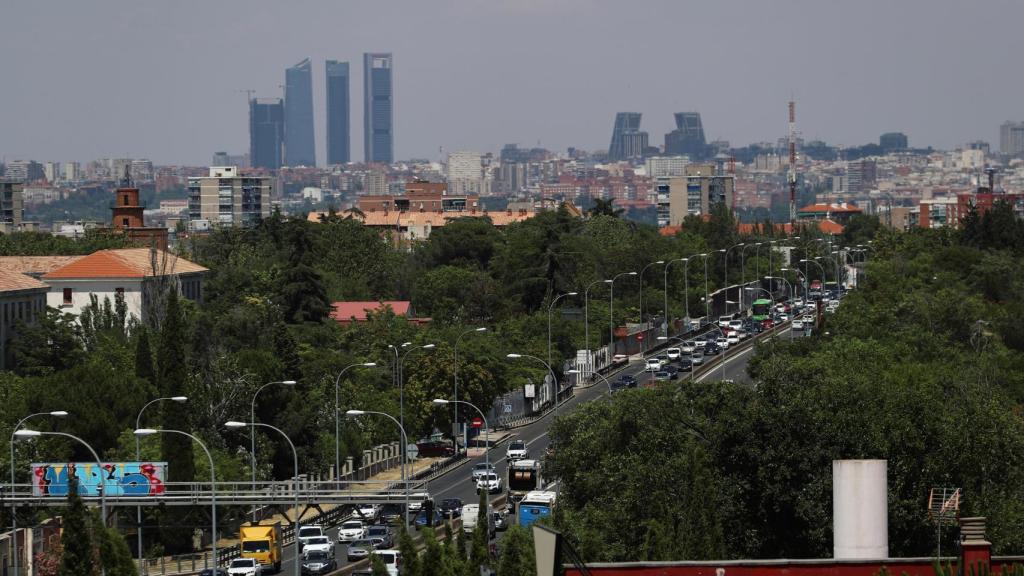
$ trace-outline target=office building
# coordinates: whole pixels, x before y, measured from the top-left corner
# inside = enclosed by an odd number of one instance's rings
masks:
[[[48,161],[44,163],[44,176],[47,181],[51,183],[54,183],[61,179],[61,170],[60,163]]]
[[[392,163],[394,159],[394,142],[393,105],[394,101],[392,57],[391,53],[365,53],[364,58],[364,154],[366,163]]]
[[[349,63],[329,60],[326,63],[326,123],[327,161],[328,165],[344,164],[351,162],[350,143],[350,86]]]
[[[665,154],[672,155],[687,155],[695,159],[706,158],[710,153],[705,137],[700,113],[694,112],[681,112],[674,115],[677,128],[665,135]]]
[[[239,168],[250,168],[249,154],[244,154],[233,155],[224,151],[219,151],[214,153],[210,166],[236,166]]]
[[[292,67],[286,69],[284,110],[285,148],[285,164],[289,166],[316,166],[315,156],[311,61],[307,58]]]
[[[453,194],[470,194],[477,195],[481,194],[483,175],[483,167],[481,154],[474,152],[453,152],[448,155],[447,168],[446,173],[449,191]]]
[[[667,198],[668,202],[668,226],[679,226],[687,215],[701,215],[710,214],[711,208],[716,204],[723,203],[731,209],[733,205],[735,182],[734,176],[717,173],[714,164],[690,164],[686,167],[684,176],[668,178]],[[665,200],[664,178],[656,183],[655,191],[657,196],[659,219],[659,226],[663,223],[665,210],[663,204]]]
[[[45,179],[45,173],[43,165],[34,161],[14,160],[7,163],[4,175],[4,179],[22,182],[33,182]]]
[[[1008,121],[1001,125],[1000,130],[1000,151],[1002,154],[1015,155],[1024,153],[1024,122],[1012,122]]]
[[[647,133],[639,130],[642,114],[634,112],[620,112],[616,114],[611,141],[608,152],[608,160],[613,161],[618,161],[642,157],[647,144]]]
[[[283,165],[284,131],[284,105],[281,98],[255,98],[250,100],[250,161],[253,167],[277,170]]]
[[[208,177],[189,177],[188,209],[190,230],[205,230],[217,226],[250,227],[270,215],[273,180],[267,177],[243,176],[238,173],[237,167],[210,167]]]
[[[898,132],[891,132],[880,135],[879,144],[884,153],[906,150],[908,147],[908,138],[905,134]]]
[[[0,232],[5,233],[16,231],[21,229],[24,216],[23,189],[22,182],[9,179],[0,179]]]

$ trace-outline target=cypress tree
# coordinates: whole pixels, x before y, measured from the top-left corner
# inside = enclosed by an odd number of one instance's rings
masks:
[[[68,506],[63,516],[61,538],[61,544],[63,551],[58,576],[95,576],[93,541],[90,529],[89,513],[82,499],[78,493],[78,481],[76,477],[69,480],[68,493]]]
[[[93,514],[93,533],[99,549],[99,559],[106,576],[137,576],[137,568],[127,544],[120,532],[113,528],[104,527],[100,517]]]
[[[531,576],[536,573],[535,555],[530,530],[514,524],[509,529],[502,540],[502,549],[497,571],[498,576]]]
[[[140,328],[138,337],[136,342],[135,359],[135,375],[139,378],[147,380],[150,384],[154,384],[155,371],[153,362],[153,358],[148,329],[144,327]]]
[[[488,547],[489,541],[488,502],[488,495],[486,490],[480,490],[479,503],[479,508],[477,518],[477,523],[473,530],[470,559],[467,568],[467,574],[475,575],[480,573],[480,568],[489,564],[489,551]]]
[[[401,554],[402,560],[402,572],[403,576],[421,576],[421,572],[417,549],[410,534],[406,529],[403,522],[399,530],[398,548]]]
[[[371,570],[371,576],[389,576],[389,573],[385,564],[379,555],[371,554],[370,558]]]

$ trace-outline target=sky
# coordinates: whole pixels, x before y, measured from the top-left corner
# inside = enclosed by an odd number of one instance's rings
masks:
[[[798,129],[803,137],[845,146],[876,142],[881,132],[903,131],[914,146],[949,149],[980,138],[998,146],[998,125],[1007,120],[1024,120],[1024,33],[1024,2],[1017,0],[707,0],[158,0],[4,0],[0,16],[0,160],[83,161],[106,157],[148,158],[158,164],[206,165],[215,151],[248,152],[247,88],[262,97],[282,96],[285,68],[312,57],[318,163],[325,158],[324,60],[350,61],[352,159],[362,159],[362,53],[392,51],[395,61],[395,157],[440,159],[451,150],[498,151],[505,142],[564,151],[567,147],[607,149],[616,111],[640,111],[652,144],[661,145],[677,111],[700,111],[708,139],[726,139],[736,146],[777,139],[787,133],[787,101],[796,99]]]

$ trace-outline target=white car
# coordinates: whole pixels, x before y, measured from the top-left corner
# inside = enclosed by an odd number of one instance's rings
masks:
[[[696,343],[691,340],[689,341],[685,341],[681,346],[681,353],[686,354],[690,354],[694,351],[696,347]]]
[[[702,336],[697,338],[693,341],[695,347],[702,350],[707,346],[708,340],[706,336]]]
[[[645,366],[645,372],[655,372],[659,371],[662,366],[661,361],[656,358],[647,358]]]
[[[471,481],[476,482],[482,475],[489,473],[494,473],[496,472],[495,468],[493,464],[485,463],[479,463],[474,466],[472,472],[472,476]]]
[[[793,331],[803,331],[804,327],[803,322],[802,320],[794,319],[791,327]]]
[[[779,322],[782,323],[786,322],[790,320],[789,314],[785,313],[779,313],[778,316]]]
[[[802,298],[798,298],[793,301],[793,306],[796,307],[801,307],[805,306],[804,300]]]
[[[375,522],[379,513],[379,508],[377,505],[369,504],[361,504],[357,506],[357,514],[369,523]]]
[[[723,350],[728,349],[730,344],[726,337],[720,337],[715,340],[716,344]]]
[[[678,359],[681,353],[681,349],[677,347],[673,347],[671,348],[667,348],[665,352],[667,356],[670,360],[674,360]]]
[[[477,480],[476,485],[477,491],[485,490],[491,494],[500,492],[502,489],[502,484],[501,479],[496,473],[488,473],[483,475]]]
[[[528,458],[528,452],[525,441],[521,439],[514,439],[509,444],[506,451],[506,459],[510,461],[514,461],[516,460]]]
[[[329,556],[333,556],[335,548],[333,543],[328,536],[320,536],[316,537],[310,538],[304,544],[302,552],[304,555],[316,551],[327,553]]]
[[[262,568],[258,561],[252,558],[237,558],[232,560],[228,568],[228,576],[262,576]]]
[[[380,558],[384,563],[389,576],[399,576],[401,561],[401,552],[396,549],[375,550],[374,554]]]
[[[732,320],[729,324],[728,328],[732,330],[738,331],[742,328],[743,324],[743,320]]]
[[[338,542],[351,542],[355,540],[359,540],[365,538],[365,527],[362,521],[356,520],[349,520],[342,523],[338,531]]]
[[[730,346],[731,345],[735,345],[739,343],[739,336],[737,331],[733,330],[729,330],[726,335],[726,338]]]
[[[690,359],[692,366],[698,366],[703,365],[704,357],[703,349],[699,349],[690,354]]]
[[[323,528],[319,525],[304,525],[299,528],[298,536],[299,548],[301,552],[311,538],[326,536]]]
[[[730,323],[734,319],[730,314],[725,316],[721,316],[718,321],[718,326],[722,328],[728,328]]]

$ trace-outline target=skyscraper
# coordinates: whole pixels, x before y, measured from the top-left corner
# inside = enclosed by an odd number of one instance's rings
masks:
[[[315,166],[315,155],[311,61],[307,58],[286,70],[285,95],[285,163],[290,166]]]
[[[683,112],[674,114],[677,128],[665,135],[665,153],[669,155],[688,155],[693,159],[699,159],[709,155],[710,151],[707,145],[701,119],[700,113],[694,112]]]
[[[349,71],[349,63],[330,60],[326,61],[326,90],[327,164],[343,164],[351,161],[350,146]]]
[[[281,167],[283,160],[284,130],[284,105],[281,98],[252,98],[250,102],[250,161],[252,166],[258,168],[277,169]]]
[[[1024,150],[1024,122],[1017,122],[1007,121],[1000,126],[1000,151],[1002,154],[1013,155],[1021,154]]]
[[[612,137],[608,152],[609,160],[617,161],[629,158],[642,156],[644,148],[647,144],[647,133],[639,131],[642,113],[620,112],[616,114]]]
[[[391,163],[394,157],[393,102],[393,81],[392,66],[393,62],[391,53],[364,53],[364,153],[366,162]]]
[[[908,147],[908,139],[905,134],[898,132],[891,132],[880,135],[879,144],[885,154],[893,151],[906,150]]]

